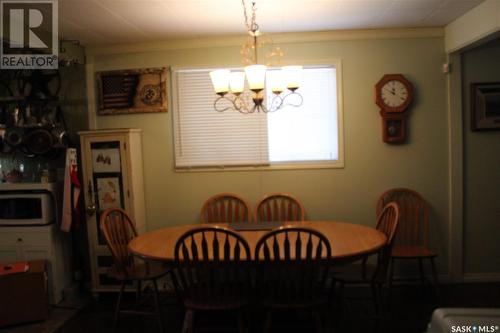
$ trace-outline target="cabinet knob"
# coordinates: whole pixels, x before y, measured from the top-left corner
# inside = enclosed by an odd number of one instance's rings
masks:
[[[22,242],[24,240],[22,238],[18,238],[17,240],[18,242]]]
[[[90,216],[94,215],[96,211],[96,205],[94,204],[90,205],[88,205],[86,211],[87,209],[87,214]]]

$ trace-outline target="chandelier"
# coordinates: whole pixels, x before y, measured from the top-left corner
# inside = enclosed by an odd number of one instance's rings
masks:
[[[274,112],[288,105],[295,107],[301,106],[303,101],[302,97],[297,91],[300,85],[302,70],[302,66],[285,66],[279,69],[270,69],[265,65],[258,63],[258,48],[264,45],[257,40],[261,35],[256,20],[256,4],[252,1],[252,17],[250,23],[247,14],[245,0],[241,0],[244,10],[245,22],[249,36],[247,43],[243,45],[241,53],[244,62],[252,64],[245,67],[243,71],[232,72],[228,69],[220,69],[210,72],[210,76],[215,93],[220,96],[214,101],[214,109],[219,112],[230,110],[235,110],[245,114],[257,112]],[[283,52],[278,48],[274,48],[268,55],[269,57],[282,56]],[[265,96],[266,90],[266,76],[272,92],[269,96]],[[245,91],[245,76],[247,80],[249,91]],[[265,97],[271,99],[271,103],[264,103]]]

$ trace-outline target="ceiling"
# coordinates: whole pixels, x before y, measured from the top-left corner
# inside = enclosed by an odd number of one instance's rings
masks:
[[[61,29],[60,35],[64,39],[78,39],[83,45],[154,41],[215,35],[243,34],[246,30],[244,23],[243,8],[240,0],[59,0],[59,18]],[[273,33],[353,29],[428,27],[439,27],[447,24],[479,4],[485,0],[257,0],[257,21],[262,32]],[[250,11],[250,0],[246,2]]]

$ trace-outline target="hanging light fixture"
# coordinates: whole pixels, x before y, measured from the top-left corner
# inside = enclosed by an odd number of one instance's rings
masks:
[[[232,72],[227,69],[220,69],[209,72],[215,93],[219,95],[214,104],[214,109],[219,112],[230,110],[236,110],[241,113],[268,112],[274,112],[288,105],[296,107],[302,105],[303,98],[297,91],[300,85],[302,72],[302,66],[285,66],[280,69],[273,69],[271,74],[267,66],[258,63],[258,49],[261,45],[258,40],[261,35],[256,20],[256,4],[252,1],[252,16],[250,24],[248,19],[245,0],[241,0],[244,10],[245,22],[249,36],[249,41],[242,48],[243,61],[252,63],[244,68],[244,72],[240,71]],[[272,99],[270,104],[264,103],[266,83],[266,75],[273,95],[267,97]],[[283,54],[279,48],[275,48],[268,56],[279,56]],[[246,77],[251,96],[247,95],[245,91],[245,77]]]

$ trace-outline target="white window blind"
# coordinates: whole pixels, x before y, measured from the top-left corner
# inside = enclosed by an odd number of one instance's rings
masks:
[[[300,92],[303,97],[303,104],[299,107],[291,107],[268,114],[269,153],[270,161],[275,162],[308,161],[325,161],[338,159],[338,136],[336,83],[335,76],[335,68],[329,67],[321,67],[317,68],[306,68],[303,72]]]
[[[267,133],[267,120],[265,114],[254,114],[245,116],[235,111],[216,112],[212,106],[217,96],[213,92],[211,81],[209,77],[209,70],[179,70],[174,70],[174,86],[175,104],[174,113],[175,163],[176,167],[225,166],[244,166],[268,164]]]
[[[338,104],[336,68],[330,65],[304,68],[302,84],[299,91],[303,98],[303,104],[299,107],[288,106],[273,113],[257,113],[245,115],[233,110],[218,112],[214,110],[213,104],[217,96],[213,91],[209,75],[210,69],[177,69],[173,71],[173,102],[175,154],[175,168],[218,167],[286,165],[300,163],[331,164],[338,162],[340,157],[339,148],[340,129]],[[272,92],[267,92],[267,102],[272,96]]]

